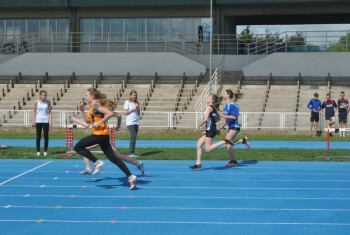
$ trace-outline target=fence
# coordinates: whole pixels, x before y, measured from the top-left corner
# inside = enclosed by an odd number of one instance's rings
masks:
[[[49,36],[42,39],[39,34],[31,34],[20,36],[10,35],[3,35],[4,38],[14,38],[0,45],[2,54],[15,54],[22,53],[27,51],[32,52],[175,52],[183,55],[192,54],[210,54],[210,45],[208,40],[199,43],[196,39],[198,35],[175,35],[165,32],[156,33],[114,32],[102,33],[76,32],[74,33],[50,33]],[[350,31],[288,31],[282,33],[273,35],[269,34],[263,34],[253,35],[252,38],[242,38],[241,35],[227,34],[213,34],[212,49],[212,54],[268,54],[276,52],[328,52],[339,43],[343,46],[342,51],[350,51]]]
[[[254,38],[251,43],[247,44],[247,54],[269,54],[277,52],[329,52],[333,51],[334,52],[341,51],[346,52],[350,51],[350,30],[345,30],[341,31],[288,31],[278,34],[270,35],[270,37],[262,36]]]
[[[264,130],[308,130],[309,127],[310,113],[291,113],[257,112],[240,112],[239,121],[243,130],[255,130],[259,129]],[[197,119],[199,114],[195,112],[161,112],[143,111],[141,116],[140,123],[140,128],[153,128],[176,129],[195,129],[197,125]],[[32,110],[0,110],[0,124],[4,127],[30,127],[32,119]],[[53,126],[65,127],[67,125],[74,124],[70,120],[70,116],[74,115],[82,119],[81,112],[77,111],[53,110]],[[319,127],[321,129],[325,127],[324,114],[321,112]],[[107,122],[111,125],[117,125],[117,118],[112,118]],[[125,117],[122,121],[122,126],[125,126]],[[223,120],[217,125],[221,125]]]

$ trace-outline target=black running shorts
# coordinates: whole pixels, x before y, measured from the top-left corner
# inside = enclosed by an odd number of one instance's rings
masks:
[[[214,131],[206,130],[206,137],[210,138],[214,138],[217,134],[217,131]]]
[[[339,123],[347,123],[347,112],[339,112],[338,118],[339,116]]]
[[[319,113],[317,112],[311,112],[310,122],[319,122]]]

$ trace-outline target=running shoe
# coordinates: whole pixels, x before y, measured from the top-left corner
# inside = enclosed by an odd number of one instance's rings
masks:
[[[132,158],[137,158],[139,157],[135,154],[129,154],[129,157]]]
[[[201,164],[195,164],[191,166],[188,168],[194,169],[201,168]]]
[[[236,161],[231,161],[225,165],[227,167],[231,167],[238,166],[238,162]]]
[[[137,176],[133,175],[132,175],[128,177],[129,185],[130,183],[130,188],[128,189],[133,190],[136,186]]]
[[[227,144],[228,144],[232,146],[234,146],[234,142],[233,142],[230,140],[225,138],[221,140],[225,141]]]
[[[142,161],[138,161],[137,167],[141,172],[143,176],[144,174],[144,169],[143,162]]]
[[[7,146],[3,144],[0,145],[1,147],[2,148],[6,148]]]
[[[44,156],[47,156],[47,152],[44,152]]]
[[[84,170],[79,172],[80,175],[91,174],[92,174],[92,170],[90,169],[86,169]]]
[[[36,156],[40,156],[40,152],[37,152]]]
[[[95,175],[98,174],[101,169],[104,165],[104,162],[100,160],[97,160],[94,165],[95,165],[95,168],[93,173],[91,174]]]
[[[242,143],[246,145],[248,149],[249,147],[250,149],[250,143],[248,141],[248,137],[244,137],[242,140],[244,141]]]

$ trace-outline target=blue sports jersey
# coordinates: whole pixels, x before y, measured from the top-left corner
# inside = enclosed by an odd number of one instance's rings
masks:
[[[322,108],[325,108],[325,112],[326,116],[334,115],[334,109],[337,108],[337,105],[335,101],[333,100],[327,101],[327,100],[322,104]]]
[[[240,126],[238,119],[239,115],[239,105],[232,102],[230,103],[225,105],[223,109],[223,114],[227,116],[234,116],[238,118],[236,119],[226,119],[228,126],[228,128],[239,128]]]
[[[213,132],[217,131],[216,121],[217,113],[216,114],[215,110],[213,106],[210,106],[214,109],[213,110],[209,115],[209,117],[206,123],[206,130],[211,131],[215,131]]]
[[[308,108],[312,111],[314,109],[318,111],[322,110],[321,109],[321,101],[319,100],[311,99],[307,106],[307,108]]]
[[[339,107],[342,106],[346,106],[348,104],[348,100],[346,99],[339,99],[338,101],[338,105]],[[347,112],[347,108],[339,108],[339,110],[340,114],[342,112],[346,113],[344,112]]]

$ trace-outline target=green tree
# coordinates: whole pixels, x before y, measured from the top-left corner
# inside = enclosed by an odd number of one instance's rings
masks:
[[[346,33],[348,34],[345,36],[340,37],[340,38],[338,43],[331,43],[330,48],[331,51],[334,52],[346,52],[350,51],[350,33]]]
[[[254,34],[255,33],[251,32],[250,28],[251,26],[249,25],[240,33],[239,38],[238,37],[240,43],[251,43],[255,41],[254,38]]]
[[[278,40],[280,40],[280,36],[278,31],[274,33],[272,33],[272,31],[268,29],[266,29],[265,32],[265,39],[270,42],[280,41]]]
[[[285,41],[286,44],[287,42],[287,45],[291,45],[304,46],[306,42],[305,43],[305,38],[302,32],[296,32],[296,34],[294,35],[288,36],[287,34]]]

